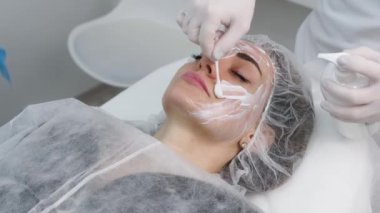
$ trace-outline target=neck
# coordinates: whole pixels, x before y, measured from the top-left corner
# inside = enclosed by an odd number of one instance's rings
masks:
[[[217,141],[211,137],[206,135],[197,125],[192,125],[187,122],[177,122],[168,119],[154,136],[155,137],[175,151],[179,155],[188,161],[202,169],[212,173],[220,172],[227,163],[240,151],[237,143],[233,144],[226,142]]]

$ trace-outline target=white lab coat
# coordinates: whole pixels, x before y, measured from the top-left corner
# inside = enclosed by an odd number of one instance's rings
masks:
[[[362,46],[366,46],[380,52],[380,0],[320,0],[318,8],[311,12],[300,27],[296,37],[295,53],[297,58],[304,66],[306,75],[317,81],[319,80],[326,63],[317,59],[317,53],[339,52],[345,49],[350,49]],[[375,137],[380,131],[380,121],[369,126],[369,130],[378,144],[380,144],[380,138]]]
[[[361,46],[367,46],[380,52],[380,0],[320,0],[318,8],[312,12],[305,20],[299,29],[297,36],[295,51],[298,59],[303,63],[314,60],[319,52],[336,52],[345,49],[355,48]]]
[[[0,212],[16,212],[41,213],[62,212],[79,213],[88,212],[95,213],[112,212],[162,213],[173,212],[239,212],[256,213],[261,212],[256,206],[248,204],[244,197],[217,175],[209,173],[200,169],[182,158],[165,145],[153,137],[96,108],[90,107],[74,99],[67,99],[29,106],[21,113],[5,125],[0,127]]]
[[[310,13],[299,29],[296,40],[295,52],[297,58],[304,66],[304,70],[307,76],[311,77],[315,82],[319,82],[320,75],[324,68],[325,63],[317,59],[317,54],[323,52],[338,52],[347,49],[356,48],[362,46],[366,46],[378,51],[380,51],[380,0],[320,0],[318,8]],[[372,159],[372,162],[375,162],[372,201],[372,212],[380,212],[379,196],[377,195],[380,182],[380,165],[378,165],[379,153],[374,153],[379,151],[378,147],[374,147],[372,154],[377,160]],[[370,133],[377,132],[372,136],[379,147],[380,140],[379,122],[370,126]]]

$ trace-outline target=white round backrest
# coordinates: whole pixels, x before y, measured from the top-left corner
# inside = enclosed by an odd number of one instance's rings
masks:
[[[184,1],[179,1],[165,0],[161,1],[147,0],[122,0],[119,4],[112,12],[105,16],[79,26],[74,29],[69,36],[68,47],[71,55],[77,65],[84,71],[91,76],[102,82],[116,86],[125,87],[130,85],[157,68],[163,65],[187,56],[191,54],[200,52],[198,46],[192,44],[180,30],[175,21],[176,15]]]

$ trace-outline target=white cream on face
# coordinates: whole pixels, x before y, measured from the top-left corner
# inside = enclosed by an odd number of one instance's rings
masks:
[[[217,102],[213,103],[206,103],[194,102],[190,97],[187,101],[194,106],[194,110],[190,113],[200,121],[204,125],[210,127],[211,130],[215,131],[215,135],[223,139],[227,139],[232,142],[239,138],[252,127],[254,121],[260,120],[262,108],[261,105],[266,103],[262,100],[266,100],[267,94],[269,90],[262,84],[253,95],[249,93],[243,96],[238,95],[236,99],[221,99]],[[234,85],[230,85],[234,88],[239,88]]]
[[[258,107],[265,95],[265,90],[263,85],[261,85],[254,94],[247,93],[246,95],[236,95],[236,98],[224,99],[218,102],[214,103],[209,103],[205,104],[201,103],[195,103],[189,99],[188,101],[192,103],[192,105],[196,106],[197,110],[192,113],[202,120],[204,124],[210,123],[210,121],[215,120],[226,119],[230,116],[239,114],[243,114]],[[233,87],[235,87],[238,89],[242,87],[229,84]]]
[[[269,96],[272,90],[272,78],[266,78],[254,93],[249,93],[247,89],[240,85],[231,83],[225,80],[221,79],[220,70],[220,61],[216,61],[215,66],[216,82],[215,80],[213,91],[218,101],[211,103],[207,103],[197,102],[189,98],[187,100],[188,103],[194,107],[189,113],[196,118],[211,131],[215,131],[214,135],[219,137],[223,140],[231,141],[235,141],[248,131],[252,129],[256,122],[259,123],[261,117]],[[253,48],[243,43],[237,45],[224,59],[237,56],[238,53],[243,53],[248,55],[261,65],[269,67],[265,70],[270,70],[274,67],[263,50],[257,48]]]
[[[251,94],[243,87],[239,85],[234,85],[224,80],[220,81],[219,61],[216,61],[215,63],[216,77],[216,81],[214,87],[214,93],[217,98],[222,99],[236,100],[240,100],[242,105],[249,105],[248,100],[251,100],[250,96]]]

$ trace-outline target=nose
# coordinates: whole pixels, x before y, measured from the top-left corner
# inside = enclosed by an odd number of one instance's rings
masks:
[[[211,60],[206,57],[202,57],[201,61],[200,62],[200,69],[203,73],[204,71],[206,75],[212,79],[216,79],[215,63]]]

